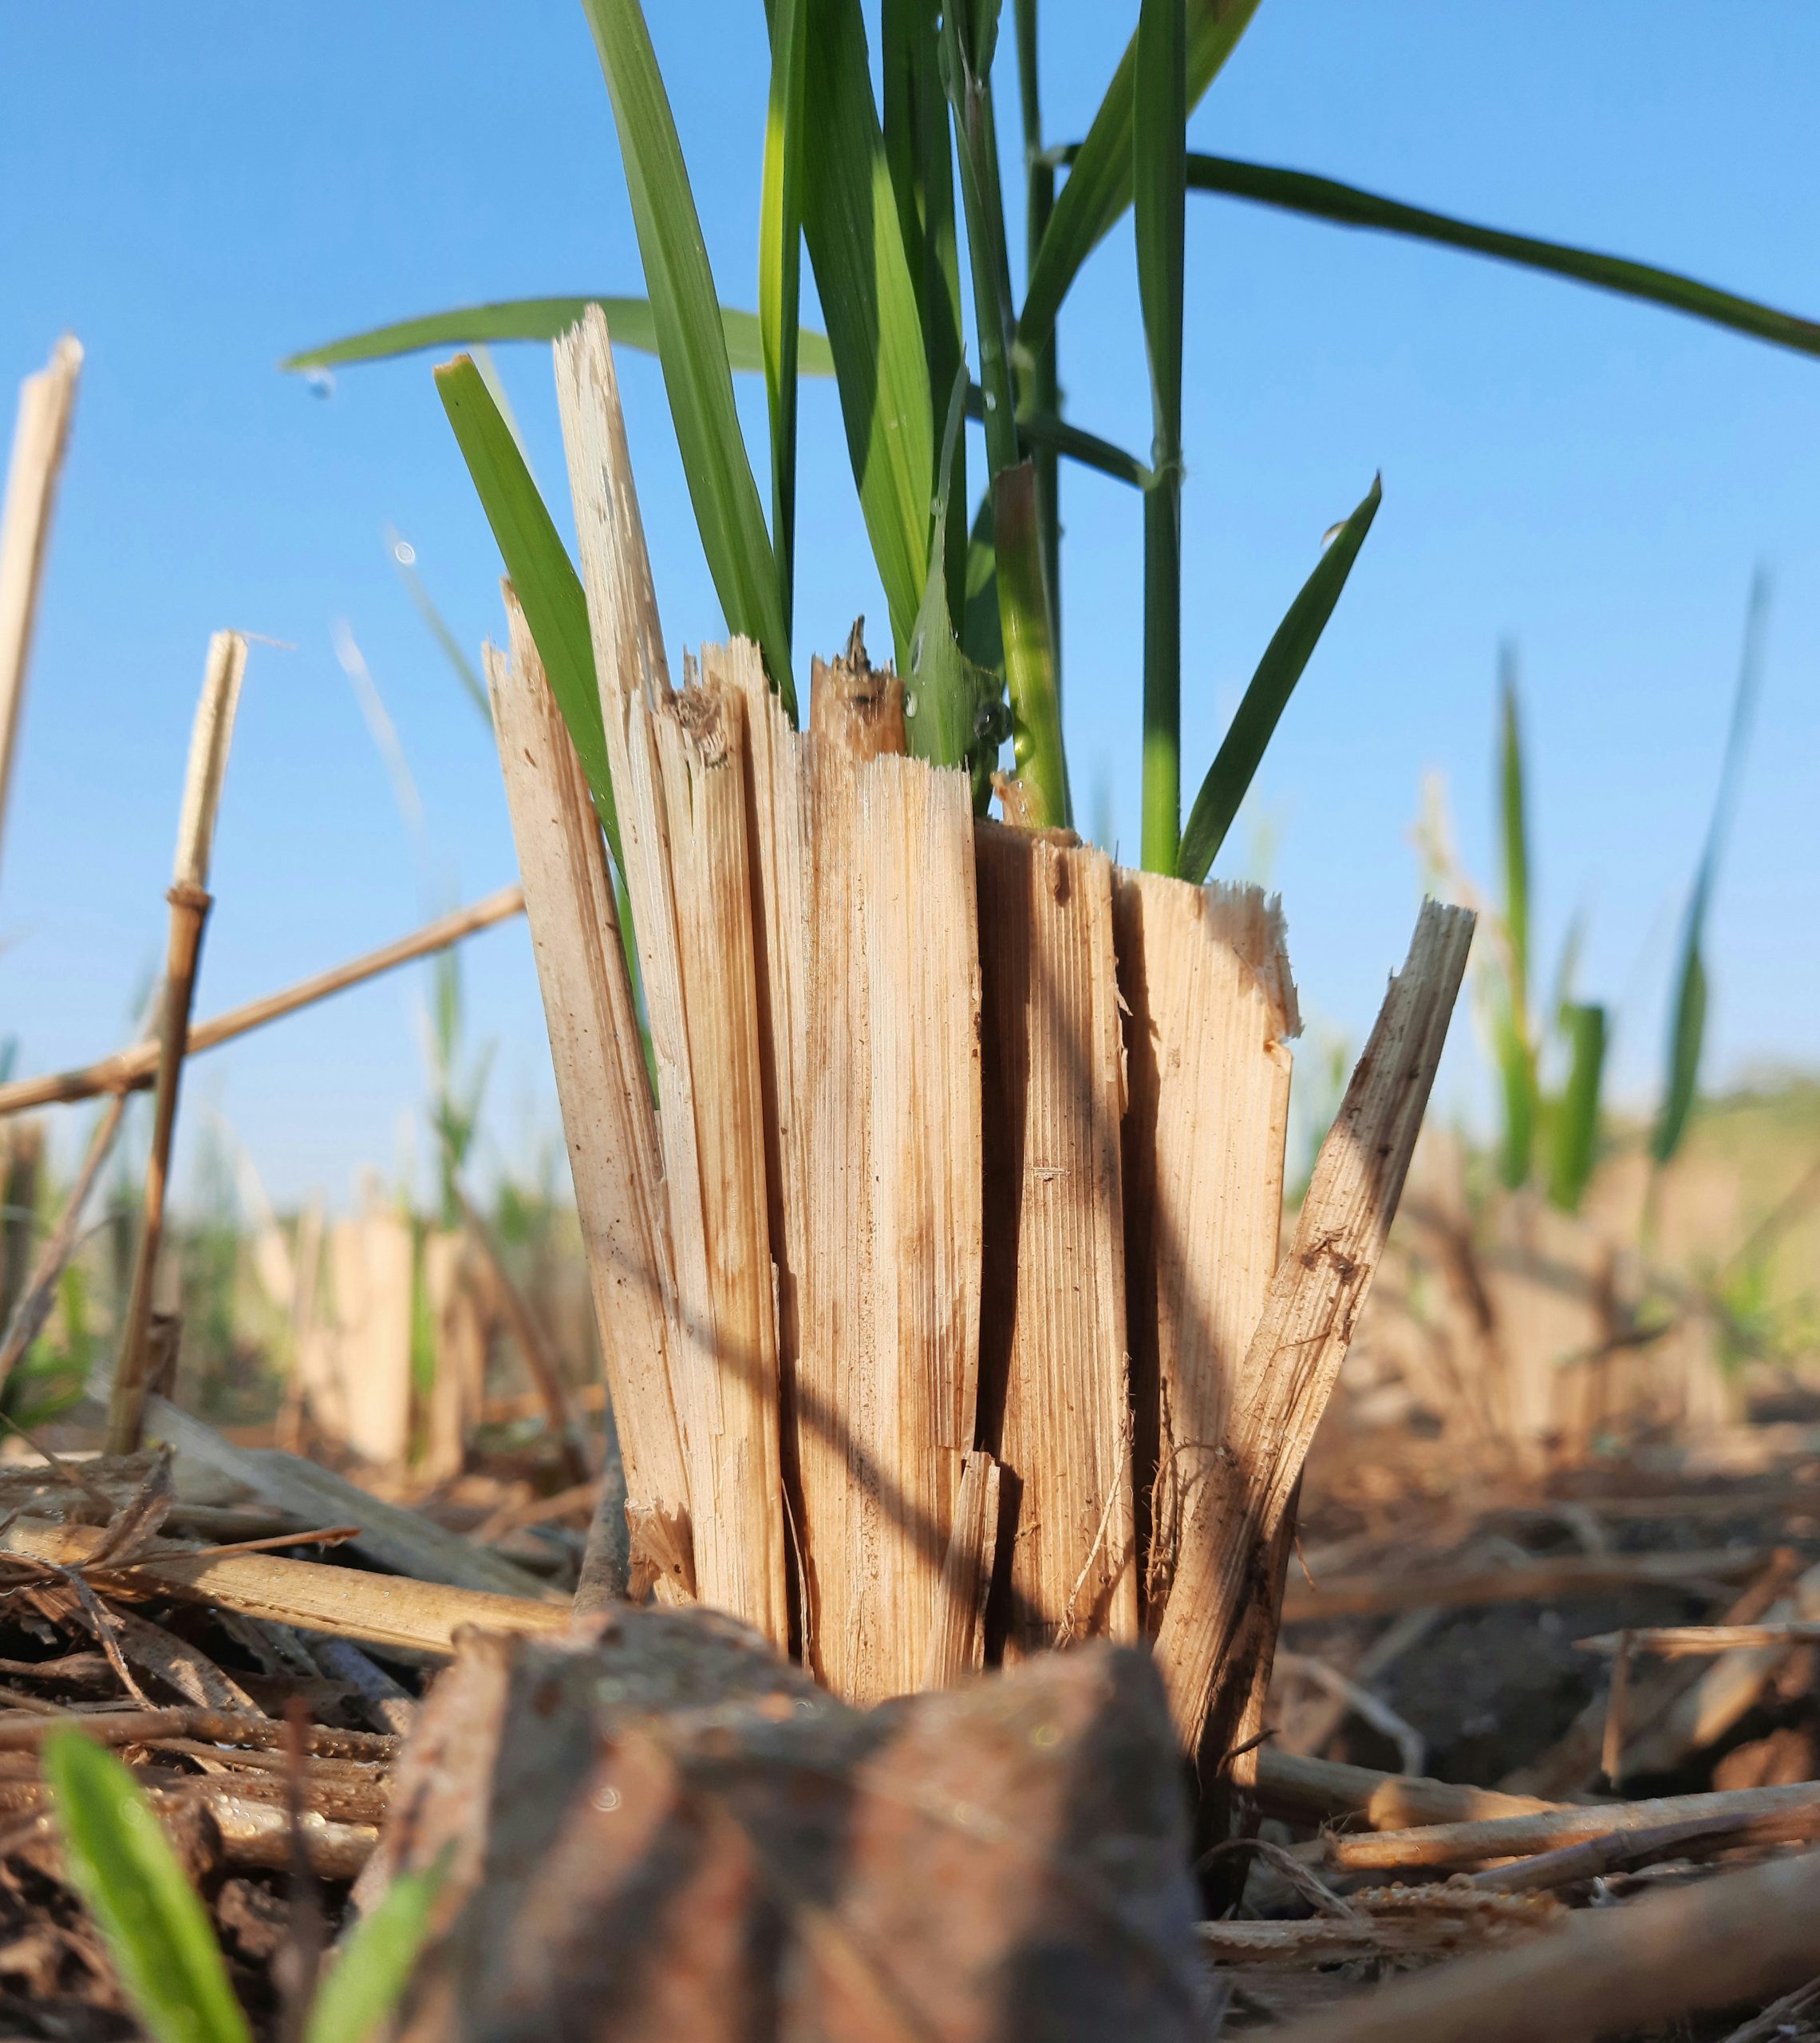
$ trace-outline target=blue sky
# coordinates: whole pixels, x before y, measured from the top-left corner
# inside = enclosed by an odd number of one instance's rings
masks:
[[[553,290],[636,290],[639,274],[605,92],[575,0],[50,10],[0,0],[0,385],[9,390],[67,326],[89,350],[0,872],[0,1024],[31,1069],[100,1053],[122,1038],[157,957],[182,760],[208,632],[228,623],[295,648],[255,646],[227,789],[199,1006],[210,1012],[357,951],[511,876],[512,852],[489,740],[408,604],[381,536],[395,524],[464,642],[498,631],[497,560],[420,359],[341,374],[326,398],[274,367],[302,344],[437,306]],[[1222,863],[1283,889],[1305,1010],[1356,1041],[1406,943],[1419,881],[1408,835],[1426,773],[1446,776],[1468,866],[1486,875],[1496,643],[1522,646],[1544,958],[1577,907],[1591,917],[1583,989],[1617,1004],[1617,1081],[1632,1097],[1653,1083],[1677,916],[1712,793],[1752,563],[1776,573],[1762,721],[1712,933],[1713,1077],[1820,1049],[1820,712],[1813,681],[1820,643],[1820,362],[1494,265],[1190,196],[1184,695],[1190,786],[1326,529],[1383,470],[1384,508]],[[1270,0],[1191,124],[1197,146],[1316,170],[1482,219],[1659,260],[1799,311],[1820,312],[1820,198],[1810,94],[1820,67],[1820,12],[1798,0],[1537,0],[1521,10],[1419,0]],[[190,1098],[227,1116],[278,1198],[318,1185],[343,1199],[361,1164],[393,1169],[424,1091],[419,976],[389,979],[198,1064]],[[1141,555],[1136,500],[1076,471],[1065,488],[1068,725],[1079,807],[1135,848]],[[666,0],[649,7],[723,296],[750,305],[766,53],[757,0]],[[806,391],[799,644],[833,649],[862,609],[886,638],[830,385]],[[527,941],[514,927],[465,952],[470,1036],[498,1041],[488,1124],[492,1160],[519,1166],[556,1125]],[[1140,451],[1150,428],[1128,223],[1083,272],[1064,318],[1062,370],[1073,417]],[[621,370],[660,595],[673,649],[721,630],[681,484],[656,365],[628,355]],[[1052,137],[1081,132],[1135,16],[1135,6],[1046,0],[1045,117]],[[429,852],[413,845],[334,647],[345,619],[383,694],[423,797]],[[564,501],[546,354],[520,348],[499,358],[548,495]],[[1479,1081],[1463,1026],[1443,1091],[1464,1106]],[[740,399],[762,464],[762,392]]]

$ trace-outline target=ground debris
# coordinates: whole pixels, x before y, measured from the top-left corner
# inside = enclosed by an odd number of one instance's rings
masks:
[[[1036,1659],[1002,1677],[856,1712],[815,1691],[740,1627],[709,1614],[625,1611],[589,1641],[468,1635],[427,1703],[400,1768],[381,1872],[455,1855],[441,1935],[417,1983],[405,2033],[413,2043],[523,2036],[592,2037],[610,2005],[617,2034],[640,2038],[924,2037],[1188,2038],[1205,1990],[1194,1949],[1184,1784],[1160,1684],[1142,1654],[1100,1643]]]

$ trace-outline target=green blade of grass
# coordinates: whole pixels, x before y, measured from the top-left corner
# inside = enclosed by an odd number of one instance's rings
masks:
[[[1061,405],[1057,338],[1052,322],[1049,331],[1024,365],[1020,380],[1020,429],[1036,468],[1038,507],[1044,533],[1046,569],[1055,614],[1052,618],[1060,686],[1061,583],[1059,447],[1028,430],[1032,417],[1059,417]],[[1038,0],[1015,0],[1015,34],[1025,176],[1025,275],[1033,273],[1054,207],[1056,166],[1044,154],[1040,87]]]
[[[1770,598],[1770,581],[1760,567],[1754,576],[1748,603],[1743,653],[1714,808],[1684,920],[1663,1096],[1652,1134],[1651,1154],[1658,1168],[1670,1162],[1681,1144],[1696,1099],[1707,1006],[1708,983],[1703,954],[1704,925],[1723,848],[1729,835],[1748,736],[1761,684],[1763,649]]]
[[[1187,161],[1190,188],[1267,204],[1336,224],[1390,232],[1492,258],[1662,306],[1799,352],[1820,356],[1820,325],[1672,271],[1609,255],[1476,225],[1310,173],[1192,152]]]
[[[1494,1057],[1498,1069],[1503,1113],[1498,1164],[1500,1183],[1513,1191],[1528,1182],[1533,1164],[1541,1104],[1534,1053],[1526,1029],[1520,1025],[1506,998],[1499,996],[1493,1009],[1491,1029]]]
[[[851,459],[874,556],[886,598],[900,670],[908,672],[910,643],[926,579],[928,521],[936,482],[933,404],[923,333],[872,88],[860,0],[810,0],[803,204],[805,231],[835,368]]]
[[[451,310],[385,325],[295,354],[279,363],[282,371],[303,372],[376,362],[434,349],[474,347],[485,343],[553,340],[578,323],[590,303],[603,307],[615,343],[654,354],[658,352],[657,326],[647,298],[594,294],[503,301]],[[760,317],[741,310],[721,308],[720,320],[730,366],[736,371],[761,372],[765,366]],[[835,371],[826,336],[805,329],[800,333],[798,373],[826,377]]]
[[[1569,1074],[1553,1119],[1548,1193],[1551,1203],[1565,1212],[1578,1211],[1597,1158],[1602,1073],[1607,1045],[1607,1014],[1603,1006],[1593,1004],[1573,1004],[1566,1010],[1563,1021],[1570,1049]]]
[[[944,432],[941,476],[931,531],[930,570],[912,643],[904,706],[910,752],[941,766],[967,765],[973,779],[976,807],[982,811],[991,792],[991,773],[997,753],[999,724],[993,713],[1000,697],[997,681],[969,659],[955,637],[940,560],[947,529],[949,494],[959,472],[957,454],[963,413],[965,369],[957,367]]]
[[[1046,452],[1062,456],[1141,491],[1149,488],[1154,472],[1138,457],[1111,442],[1076,426],[1052,413],[1036,409],[1028,401],[1021,402],[1017,417],[1017,433],[1036,456]],[[969,385],[967,394],[967,416],[982,422],[986,416],[983,390],[977,385]],[[1038,460],[1040,488],[1043,464]]]
[[[1381,501],[1381,480],[1375,478],[1368,493],[1334,535],[1266,648],[1196,798],[1182,837],[1178,875],[1197,884],[1206,879],[1278,721],[1339,599]]]
[[[989,488],[982,493],[969,533],[966,559],[961,642],[968,655],[979,667],[1002,675],[1004,657],[997,594],[992,492]]]
[[[759,286],[760,329],[769,422],[772,501],[772,536],[786,634],[792,626],[800,266],[802,234],[801,174],[807,48],[807,0],[776,0],[772,14],[772,58],[761,183]]]
[[[1133,113],[1135,102],[1135,38],[1123,54],[1083,143],[1071,155],[1069,175],[1058,196],[1030,276],[1017,330],[1020,350],[1034,357],[1051,333],[1066,293],[1088,256],[1132,203]],[[1197,105],[1246,30],[1259,0],[1190,0],[1186,10],[1186,105]]]
[[[1143,0],[1136,34],[1133,84],[1133,176],[1138,279],[1152,405],[1151,484],[1145,496],[1141,861],[1145,871],[1171,875],[1177,868],[1181,832],[1180,680],[1182,407],[1186,66],[1185,0]]]
[[[431,634],[465,694],[491,728],[491,713],[484,684],[416,571],[416,551],[394,528],[388,527],[385,535],[388,554],[414,608]]]
[[[999,471],[993,480],[994,550],[1005,677],[1012,713],[1013,749],[1018,779],[1025,790],[1028,821],[1037,827],[1067,827],[1072,824],[1072,804],[1057,695],[1042,528],[1038,514],[1034,466],[1027,460]]]
[[[1524,764],[1518,705],[1515,648],[1507,642],[1501,649],[1498,802],[1503,900],[1502,916],[1508,941],[1511,1006],[1520,1029],[1527,1034],[1530,978],[1530,870]]]
[[[1651,1137],[1651,1159],[1659,1168],[1671,1161],[1680,1146],[1696,1099],[1707,1008],[1707,979],[1700,948],[1704,902],[1696,902],[1685,933],[1678,972],[1676,1000],[1672,1017],[1664,1089]]]
[[[1530,873],[1524,762],[1518,705],[1515,647],[1507,642],[1500,648],[1500,701],[1496,792],[1502,892],[1505,981],[1494,1030],[1494,1049],[1499,1067],[1506,1117],[1498,1167],[1502,1183],[1513,1190],[1528,1181],[1541,1112],[1537,1049],[1530,1017]]]
[[[444,1879],[440,1866],[394,1878],[376,1907],[362,1920],[322,1980],[310,2008],[302,2043],[368,2043],[399,2004],[426,1938],[433,1906]]]
[[[202,1903],[186,1878],[148,1798],[121,1761],[76,1731],[53,1733],[45,1741],[42,1770],[53,1796],[69,1875],[99,1926],[116,1969],[139,2014],[158,2043],[248,2043],[249,2028],[233,1994],[221,1953]]]
[[[773,686],[794,718],[795,691],[776,563],[736,413],[717,296],[671,110],[639,0],[583,0],[612,105],[672,417],[704,551],[729,628],[757,643]]]
[[[463,354],[434,372],[438,392],[526,618],[593,796],[617,867],[621,862],[619,835],[584,594],[578,576],[507,426],[471,358]]]
[[[994,0],[954,0],[944,9],[941,56],[942,75],[954,126],[965,216],[980,360],[979,377],[989,473],[994,475],[1021,459],[1017,418],[1017,396],[1012,368],[1013,306],[989,67],[996,38],[998,8]]]
[[[884,0],[881,10],[883,141],[913,285],[919,309],[931,396],[949,392],[963,359],[963,316],[949,109],[940,65],[937,8],[928,0]],[[965,569],[966,444],[964,433],[957,441],[948,476],[949,520],[944,549],[944,575],[953,618],[958,623]]]

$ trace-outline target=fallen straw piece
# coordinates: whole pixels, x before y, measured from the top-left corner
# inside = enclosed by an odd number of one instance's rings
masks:
[[[331,1517],[353,1523],[359,1528],[349,1543],[380,1563],[417,1582],[566,1605],[559,1591],[415,1512],[373,1496],[335,1472],[280,1449],[253,1450],[234,1447],[209,1425],[154,1396],[147,1401],[147,1427],[156,1438],[171,1443],[180,1456],[196,1460],[244,1485],[278,1508],[318,1523]]]
[[[318,1563],[251,1555],[216,1559],[175,1547],[112,1563],[97,1571],[101,1579],[220,1606],[249,1616],[343,1637],[443,1656],[452,1654],[456,1630],[468,1624],[501,1631],[552,1633],[566,1630],[570,1618],[566,1602],[544,1602]],[[0,1535],[0,1552],[80,1569],[90,1562],[105,1537],[101,1528],[22,1518],[15,1519]]]
[[[1739,1824],[1736,1816],[1719,1813],[1632,1831],[1616,1830],[1468,1875],[1474,1887],[1503,1893],[1538,1891],[1567,1886],[1668,1856],[1696,1855],[1690,1848],[1709,1842],[1723,1846],[1734,1841]]]
[[[1563,1806],[1538,1813],[1433,1824],[1404,1830],[1331,1837],[1328,1842],[1328,1863],[1351,1871],[1465,1867],[1533,1854],[1618,1832],[1656,1829],[1694,1820],[1728,1819],[1750,1842],[1782,1841],[1820,1834],[1820,1782],[1802,1782],[1620,1803]]]
[[[523,912],[523,891],[515,885],[502,888],[374,951],[193,1025],[188,1033],[187,1054],[191,1057],[393,969],[441,950]],[[0,1085],[0,1118],[43,1105],[72,1103],[109,1093],[120,1094],[146,1089],[156,1080],[160,1048],[158,1040],[148,1039],[93,1064]]]
[[[1204,1957],[1221,1966],[1246,1967],[1325,1966],[1344,1962],[1456,1955],[1462,1950],[1534,1937],[1557,1925],[1561,1907],[1550,1901],[1438,1886],[1361,1895],[1352,1899],[1347,1915],[1295,1920],[1230,1920],[1200,1922],[1196,1930]]]
[[[1348,1816],[1362,1817],[1376,1831],[1398,1831],[1411,1827],[1545,1813],[1563,1804],[1491,1789],[1384,1772],[1282,1751],[1267,1743],[1259,1749],[1253,1792],[1260,1806],[1271,1814],[1325,1822]]]
[[[1820,1622],[1799,1620],[1758,1624],[1643,1627],[1587,1637],[1573,1642],[1577,1650],[1613,1657],[1623,1650],[1671,1660],[1717,1655],[1735,1650],[1820,1643]]]
[[[26,1721],[0,1720],[0,1753],[36,1749],[52,1733],[73,1728],[106,1745],[146,1743],[153,1740],[187,1738],[264,1752],[282,1752],[289,1731],[284,1721],[266,1717],[182,1706],[163,1709],[73,1713],[61,1710]],[[395,1737],[310,1724],[302,1727],[306,1752],[314,1757],[374,1763],[388,1762],[397,1755],[401,1741]]]
[[[1636,2033],[1674,2016],[1747,2002],[1820,1973],[1820,1856],[1810,1855],[1727,1875],[1617,1907],[1575,1911],[1559,1930],[1515,1949],[1463,1960],[1346,2000],[1341,2005],[1273,2030],[1273,2043],[1587,2043],[1597,2036]]]

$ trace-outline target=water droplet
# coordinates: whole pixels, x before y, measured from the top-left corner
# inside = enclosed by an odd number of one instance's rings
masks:
[[[904,705],[906,718],[913,718],[917,715],[918,698],[916,692],[913,691],[906,694]]]
[[[395,541],[393,550],[395,559],[401,565],[408,567],[414,564],[417,559],[416,549],[409,542],[401,539]]]

